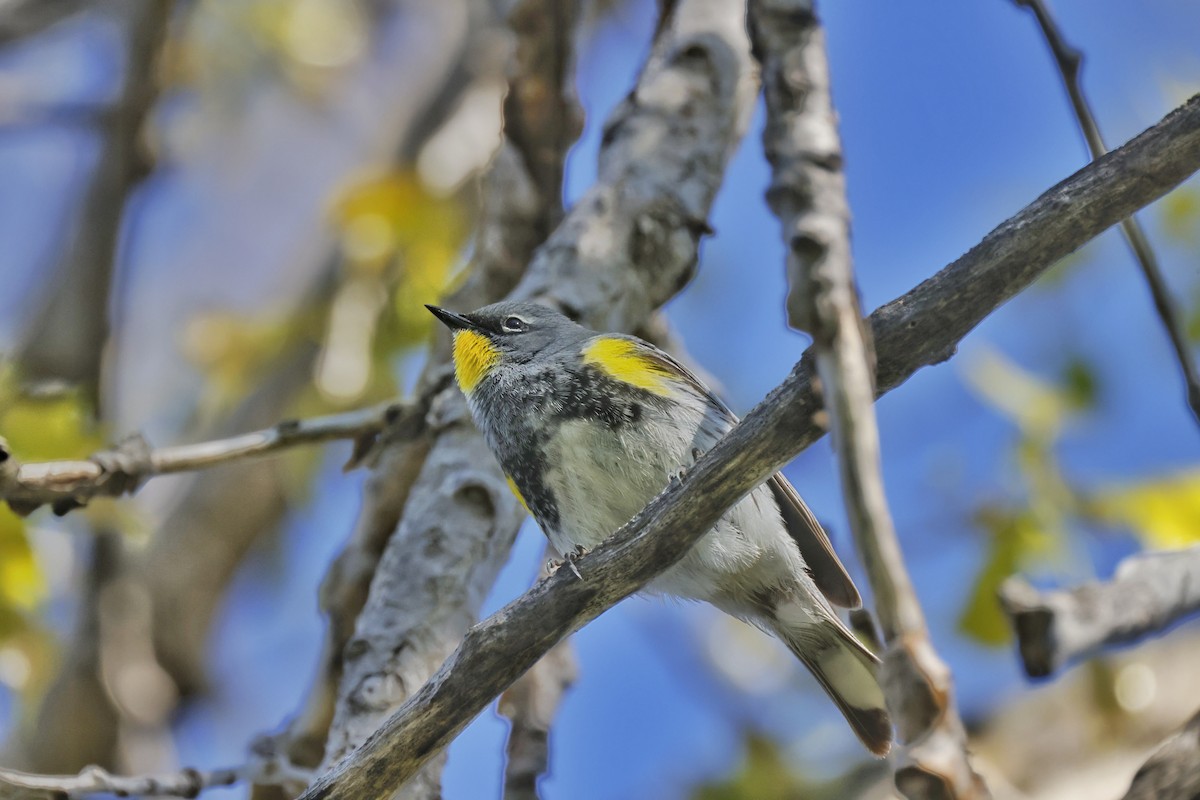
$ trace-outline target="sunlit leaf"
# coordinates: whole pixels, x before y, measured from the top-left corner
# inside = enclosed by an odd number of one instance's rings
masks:
[[[1103,523],[1129,528],[1146,547],[1167,549],[1189,546],[1200,542],[1200,468],[1182,473],[1104,489],[1092,494],[1087,505],[1088,511]]]
[[[1011,630],[997,600],[997,591],[1003,581],[1029,563],[1053,551],[1056,535],[1043,527],[1034,513],[1028,510],[1013,511],[986,507],[976,516],[976,523],[989,534],[989,544],[987,556],[973,583],[970,598],[958,621],[959,630],[980,643],[995,646],[1006,644],[1011,639]]]
[[[16,373],[7,369],[0,376],[0,435],[5,438],[12,452],[24,461],[67,459],[84,457],[99,448],[103,441],[100,428],[94,423],[92,406],[81,390],[68,388],[49,394],[34,396],[22,393]]]
[[[43,577],[27,538],[24,521],[6,507],[0,506],[0,607],[26,611],[33,609],[44,596],[46,589]],[[4,631],[0,631],[1,639]]]
[[[369,402],[394,394],[393,359],[401,350],[426,342],[434,320],[423,307],[441,298],[466,242],[468,220],[459,202],[431,194],[412,172],[402,171],[378,174],[356,181],[341,192],[331,208],[332,221],[340,234],[346,276],[332,300],[316,375],[318,387],[327,400],[341,404]]]

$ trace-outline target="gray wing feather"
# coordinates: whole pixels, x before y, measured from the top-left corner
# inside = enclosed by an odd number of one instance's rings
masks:
[[[797,544],[815,584],[828,600],[835,605],[853,609],[861,606],[861,597],[852,580],[838,557],[826,532],[793,487],[781,473],[777,473],[767,482],[776,500],[787,530]],[[668,354],[634,337],[628,338],[637,344],[643,355],[664,370],[679,375],[728,419],[730,426],[737,422],[737,418],[722,401],[685,367]]]

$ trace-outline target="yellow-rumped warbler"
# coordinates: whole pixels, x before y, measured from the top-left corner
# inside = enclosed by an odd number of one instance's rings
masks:
[[[475,420],[516,494],[563,556],[598,545],[632,517],[667,485],[671,475],[713,446],[737,421],[731,411],[688,370],[662,351],[636,337],[592,332],[545,306],[505,301],[464,315],[428,306],[452,330],[455,373]],[[707,602],[778,637],[812,672],[870,751],[881,756],[890,749],[892,730],[876,674],[878,661],[848,630],[831,606],[858,607],[861,598],[819,523],[786,479],[778,473],[739,502],[673,566],[647,586],[647,590]]]

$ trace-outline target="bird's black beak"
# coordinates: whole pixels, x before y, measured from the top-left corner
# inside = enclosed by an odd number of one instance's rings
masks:
[[[478,326],[462,315],[433,305],[426,304],[426,308],[451,330],[477,329]]]

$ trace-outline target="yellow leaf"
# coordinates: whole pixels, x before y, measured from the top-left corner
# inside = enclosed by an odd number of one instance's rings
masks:
[[[1200,542],[1200,468],[1178,474],[1105,489],[1093,494],[1087,506],[1089,512],[1102,522],[1130,528],[1146,547],[1166,549],[1184,547]]]
[[[100,429],[93,421],[93,411],[83,392],[76,389],[68,389],[45,396],[31,396],[20,393],[18,377],[11,370],[0,374],[0,435],[6,439],[12,452],[25,461],[55,460],[85,457],[100,448],[103,442]]]
[[[6,507],[0,507],[0,606],[6,605],[23,610],[31,610],[44,597],[46,585],[26,536],[24,522]]]
[[[1185,244],[1194,243],[1200,226],[1200,191],[1191,187],[1184,186],[1173,191],[1164,197],[1160,202],[1163,229],[1171,237]]]
[[[413,277],[421,285],[434,284],[438,290],[443,286],[450,267],[465,241],[467,222],[462,206],[453,200],[432,195],[411,171],[399,171],[378,174],[361,179],[343,190],[333,204],[331,216],[342,237],[342,247],[350,268],[361,274],[383,275],[397,255],[404,256],[403,273]]]

